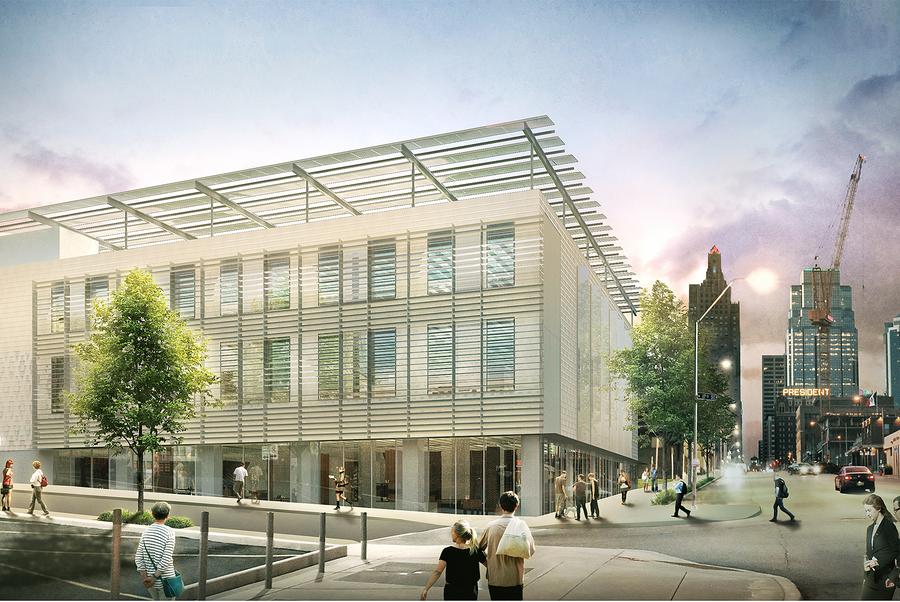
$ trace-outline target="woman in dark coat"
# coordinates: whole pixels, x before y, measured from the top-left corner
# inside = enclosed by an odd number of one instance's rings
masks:
[[[878,495],[870,494],[863,500],[864,510],[871,522],[866,531],[866,554],[864,562],[864,578],[861,595],[861,600],[892,600],[895,588],[894,578],[897,558],[900,553],[900,544],[894,518],[886,508],[883,499]]]

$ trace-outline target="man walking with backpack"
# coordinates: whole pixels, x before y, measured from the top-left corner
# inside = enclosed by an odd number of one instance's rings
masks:
[[[795,517],[784,505],[783,500],[789,496],[788,488],[785,482],[777,473],[773,473],[775,486],[775,501],[773,505],[773,517],[769,522],[777,522],[778,510],[779,508],[788,515],[790,521],[795,521]]]
[[[679,517],[679,511],[682,510],[685,512],[687,517],[690,517],[691,513],[682,503],[684,496],[687,491],[686,483],[680,478],[682,477],[676,475],[674,489],[676,494],[675,509],[673,517]]]

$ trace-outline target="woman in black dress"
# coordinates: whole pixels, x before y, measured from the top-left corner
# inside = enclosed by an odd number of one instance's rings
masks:
[[[426,600],[429,590],[437,581],[446,568],[446,583],[444,587],[444,600],[477,600],[477,584],[480,577],[480,564],[486,561],[483,551],[479,550],[476,531],[471,527],[467,521],[458,521],[451,528],[451,538],[454,545],[446,547],[442,552],[438,563],[420,596],[420,600]]]
[[[862,586],[861,600],[891,600],[894,596],[896,573],[896,563],[900,549],[898,545],[898,535],[893,516],[887,511],[883,499],[878,495],[870,494],[863,501],[865,514],[871,522],[866,531],[866,555],[864,561],[864,578]]]

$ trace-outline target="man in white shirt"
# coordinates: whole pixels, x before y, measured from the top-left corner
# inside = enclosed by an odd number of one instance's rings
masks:
[[[30,483],[32,490],[32,498],[27,513],[33,515],[36,503],[40,505],[43,511],[44,516],[48,516],[50,514],[45,504],[42,499],[42,482],[45,476],[41,469],[41,462],[36,460],[31,464],[35,470],[30,479]]]
[[[233,489],[237,497],[237,503],[240,504],[244,496],[244,486],[245,480],[248,475],[248,472],[245,467],[242,461],[234,471],[234,482]]]

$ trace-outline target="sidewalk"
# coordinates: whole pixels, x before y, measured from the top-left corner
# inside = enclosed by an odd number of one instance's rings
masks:
[[[778,576],[697,564],[657,553],[637,550],[555,547],[541,546],[533,558],[526,561],[525,598],[541,600],[717,600],[800,600],[800,593],[791,581]],[[360,559],[359,544],[348,547],[348,557],[328,562],[325,575],[320,575],[316,566],[275,579],[272,590],[265,590],[258,584],[244,587],[210,598],[223,600],[416,600],[436,563],[443,545],[405,546],[369,544],[367,563]],[[442,600],[443,576],[429,593],[429,599]],[[483,577],[479,584],[479,599],[489,600],[486,582]]]

